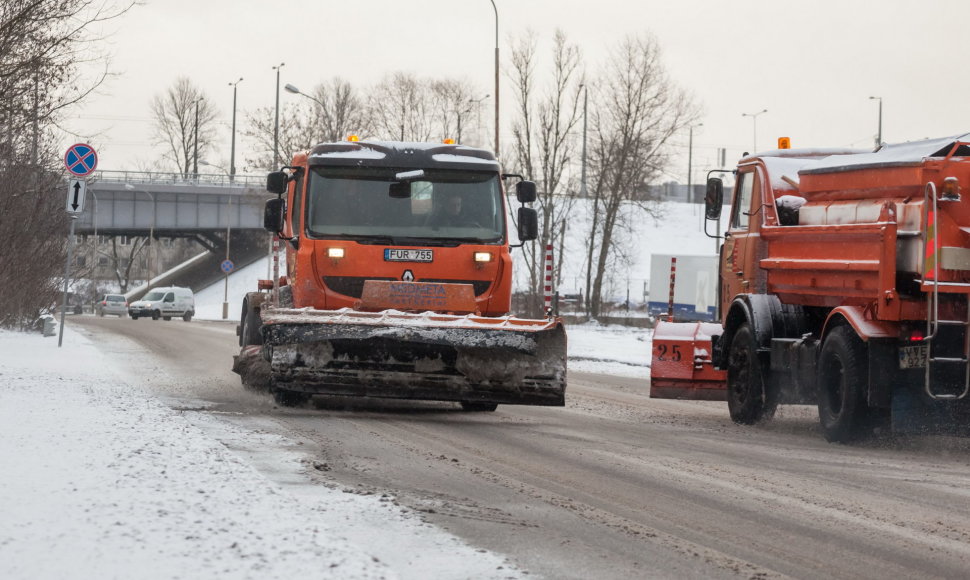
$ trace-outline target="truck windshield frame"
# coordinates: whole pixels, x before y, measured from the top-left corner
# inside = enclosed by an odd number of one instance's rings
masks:
[[[390,197],[390,185],[396,181],[395,174],[414,168],[370,168],[320,166],[311,168],[307,185],[304,220],[305,235],[311,239],[352,239],[366,243],[392,243],[407,242],[445,245],[464,243],[500,244],[505,241],[506,221],[500,178],[497,172],[441,169],[425,169],[425,177],[410,183],[411,196],[406,198]]]

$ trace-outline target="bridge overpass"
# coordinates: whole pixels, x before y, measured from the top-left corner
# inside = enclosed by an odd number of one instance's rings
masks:
[[[87,178],[87,195],[84,211],[78,215],[74,231],[79,235],[151,237],[155,240],[164,237],[193,239],[211,254],[207,258],[193,262],[192,267],[180,269],[167,280],[156,280],[153,285],[184,285],[197,290],[223,278],[220,263],[225,259],[227,234],[230,241],[230,258],[239,270],[267,253],[267,237],[262,227],[264,202],[273,196],[265,191],[265,175],[255,176],[236,175],[232,180],[225,174],[201,174],[188,177],[172,173],[114,171],[97,171]]]

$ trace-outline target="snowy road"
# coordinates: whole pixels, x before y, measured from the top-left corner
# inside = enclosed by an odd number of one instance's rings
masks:
[[[364,494],[383,495],[479,548],[500,554],[533,577],[564,578],[772,578],[882,578],[889,577],[964,578],[970,565],[970,441],[932,436],[893,444],[876,442],[852,447],[826,444],[818,432],[813,408],[782,406],[774,423],[750,429],[731,424],[723,403],[649,400],[646,380],[571,372],[565,409],[501,406],[496,413],[466,414],[449,404],[329,400],[304,409],[275,409],[269,397],[244,392],[228,366],[236,348],[232,324],[137,321],[84,317],[72,322],[131,369],[129,380],[141,379],[151,390],[270,478],[308,494],[324,485]],[[305,471],[281,471],[276,455],[283,452],[303,454]]]

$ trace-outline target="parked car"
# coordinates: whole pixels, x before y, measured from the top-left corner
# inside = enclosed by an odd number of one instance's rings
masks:
[[[180,317],[188,323],[194,315],[194,296],[191,289],[182,287],[159,287],[151,290],[141,299],[131,303],[128,308],[128,312],[132,319],[149,316],[154,320],[162,319],[167,321],[174,317]]]
[[[118,294],[105,294],[102,298],[96,305],[95,309],[97,314],[102,317],[107,314],[116,315],[120,317],[125,317],[128,313],[128,304],[124,295]]]

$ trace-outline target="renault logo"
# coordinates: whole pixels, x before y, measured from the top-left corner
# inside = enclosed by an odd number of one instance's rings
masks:
[[[408,282],[413,282],[414,280],[414,275],[412,271],[408,269],[403,272],[401,280]]]

